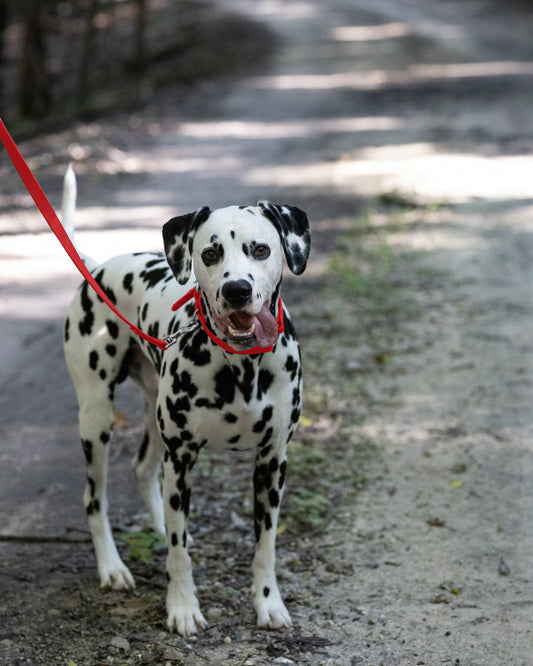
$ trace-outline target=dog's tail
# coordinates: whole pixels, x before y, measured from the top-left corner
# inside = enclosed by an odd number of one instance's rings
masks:
[[[62,224],[73,244],[76,246],[75,239],[75,219],[77,192],[77,185],[76,178],[72,163],[70,163],[65,174],[63,182],[63,187],[61,211],[61,218]],[[90,271],[97,266],[98,262],[86,255],[78,251],[81,258]]]

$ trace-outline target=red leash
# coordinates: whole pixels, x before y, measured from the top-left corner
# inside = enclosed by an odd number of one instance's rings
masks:
[[[0,118],[0,138],[11,160],[29,193],[51,229],[81,274],[100,297],[117,316],[128,325],[135,334],[164,351],[176,341],[177,336],[181,331],[164,339],[155,338],[145,333],[132,323],[117,309],[86,267],[35,177],[25,161],[2,120]],[[255,347],[247,350],[237,351],[215,335],[208,327],[201,306],[201,291],[193,288],[172,306],[173,311],[177,309],[194,297],[195,301],[195,308],[199,321],[210,338],[219,346],[230,353],[245,354],[256,354],[272,351],[273,347]],[[277,319],[279,335],[284,329],[282,302],[279,298]]]
[[[114,305],[94,278],[85,265],[63,227],[42,189],[21,154],[2,120],[0,118],[0,138],[11,160],[29,193],[51,229],[79,271],[91,286],[116,315],[126,323],[135,334],[164,350],[169,346],[166,341],[146,334],[126,319]]]

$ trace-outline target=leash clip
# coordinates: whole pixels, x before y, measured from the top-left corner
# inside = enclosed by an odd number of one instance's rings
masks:
[[[199,324],[196,310],[193,317],[193,321],[179,329],[178,331],[170,335],[164,336],[163,339],[166,344],[166,349],[167,349],[175,344],[181,335],[192,330],[199,325]]]

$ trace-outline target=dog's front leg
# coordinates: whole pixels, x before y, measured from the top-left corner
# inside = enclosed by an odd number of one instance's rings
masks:
[[[290,616],[283,602],[278,588],[275,571],[275,545],[278,516],[285,478],[286,463],[285,442],[282,447],[275,448],[265,456],[259,451],[255,462],[254,481],[254,515],[256,546],[253,564],[253,580],[252,593],[254,606],[257,614],[257,626],[269,629],[289,628],[292,624]]]
[[[187,522],[191,489],[191,472],[198,454],[191,445],[180,442],[178,447],[174,439],[173,443],[167,442],[167,450],[164,457],[164,480],[163,484],[165,525],[168,552],[166,568],[168,584],[167,597],[167,624],[170,631],[176,631],[183,636],[194,634],[208,625],[201,613],[193,580],[191,559],[187,550]]]

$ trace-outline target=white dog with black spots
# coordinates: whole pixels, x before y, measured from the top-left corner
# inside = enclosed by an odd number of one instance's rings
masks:
[[[291,626],[291,619],[279,592],[275,571],[275,543],[278,514],[285,481],[287,444],[297,427],[301,411],[301,370],[299,346],[286,308],[279,318],[283,251],[290,271],[302,274],[311,248],[307,216],[296,207],[275,205],[262,200],[257,206],[233,206],[213,211],[206,208],[170,220],[163,226],[164,253],[142,253],[119,256],[99,265],[85,259],[94,277],[123,316],[153,337],[175,336],[177,342],[164,351],[138,337],[124,322],[117,318],[85,281],[78,290],[68,312],[65,324],[65,357],[78,397],[80,434],[87,468],[84,502],[94,545],[101,585],[117,590],[135,587],[133,577],[117,551],[109,524],[106,488],[109,450],[114,417],[113,403],[115,386],[129,376],[144,390],[146,405],[146,433],[133,465],[140,489],[153,520],[154,529],[166,534],[168,550],[166,566],[168,582],[167,602],[168,628],[186,637],[207,626],[196,596],[188,545],[187,522],[191,490],[191,473],[201,449],[255,449],[254,514],[256,548],[253,563],[252,595],[259,627],[277,629]],[[170,307],[196,283],[201,290],[201,310],[211,337],[200,323],[192,301],[175,312]],[[65,213],[69,226],[73,212],[72,203]],[[163,495],[158,479],[163,459]],[[271,350],[243,354],[258,347]]]

